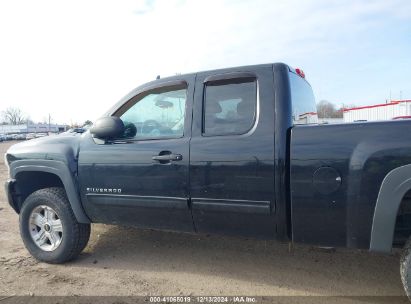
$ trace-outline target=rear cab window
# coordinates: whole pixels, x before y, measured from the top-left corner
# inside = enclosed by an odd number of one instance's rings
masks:
[[[255,78],[246,78],[242,79],[234,79],[224,82],[206,83],[204,90],[203,113],[203,136],[239,135],[247,133],[251,129],[255,122],[257,103],[257,82]]]
[[[291,97],[293,125],[310,124],[314,124],[318,123],[318,119],[315,98],[311,87],[309,83],[303,78],[294,72],[295,71],[290,70],[289,74]]]

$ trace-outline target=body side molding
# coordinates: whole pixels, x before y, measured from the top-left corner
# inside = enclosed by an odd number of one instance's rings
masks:
[[[192,208],[194,209],[206,211],[227,212],[243,213],[254,214],[261,214],[270,215],[270,201],[259,201],[227,199],[196,198],[191,199]],[[275,212],[275,210],[272,211]]]
[[[392,169],[385,177],[380,188],[375,207],[371,235],[370,246],[369,250],[378,252],[389,253],[392,248],[396,218],[402,200],[407,191],[411,189],[411,164]]]
[[[96,193],[87,193],[86,196],[89,201],[97,205],[103,205],[113,207],[154,208],[158,208],[179,209],[186,210],[188,206],[188,198],[178,197],[168,197],[152,196],[130,195],[118,194]]]

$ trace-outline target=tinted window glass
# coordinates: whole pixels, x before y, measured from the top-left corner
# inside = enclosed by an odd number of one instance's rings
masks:
[[[318,123],[318,119],[315,100],[313,92],[311,87],[308,82],[296,74],[290,71],[290,83],[292,104],[292,108],[293,124],[301,124]]]
[[[218,135],[241,134],[248,132],[254,124],[256,109],[257,85],[256,81],[240,82],[238,80],[234,83],[216,84],[207,84],[205,87],[204,118],[203,133],[206,135]]]
[[[145,94],[144,97],[136,97],[127,110],[119,111],[123,114],[119,115],[126,127],[126,131],[123,137],[141,139],[148,138],[153,139],[158,138],[183,137],[186,100],[186,89],[173,89],[173,90],[157,92],[154,91],[149,94]]]

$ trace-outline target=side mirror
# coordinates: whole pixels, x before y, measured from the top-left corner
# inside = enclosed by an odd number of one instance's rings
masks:
[[[111,139],[115,138],[120,137],[123,135],[125,127],[123,122],[120,118],[112,116],[108,116],[110,117],[103,117],[97,120],[90,130],[90,133],[95,137],[101,139]]]

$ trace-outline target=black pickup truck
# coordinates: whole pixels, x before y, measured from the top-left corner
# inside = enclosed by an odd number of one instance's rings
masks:
[[[229,234],[304,243],[318,246],[359,248],[389,254],[394,246],[405,247],[401,263],[401,274],[407,295],[411,290],[411,256],[407,240],[411,233],[411,121],[399,121],[325,125],[317,124],[315,99],[311,88],[302,71],[281,63],[275,63],[202,72],[159,79],[136,88],[99,119],[90,130],[82,134],[69,134],[32,140],[12,146],[4,156],[11,176],[5,185],[9,203],[20,216],[21,236],[27,248],[36,259],[51,263],[62,263],[77,256],[87,244],[90,233],[90,223],[104,223],[189,232]]]

